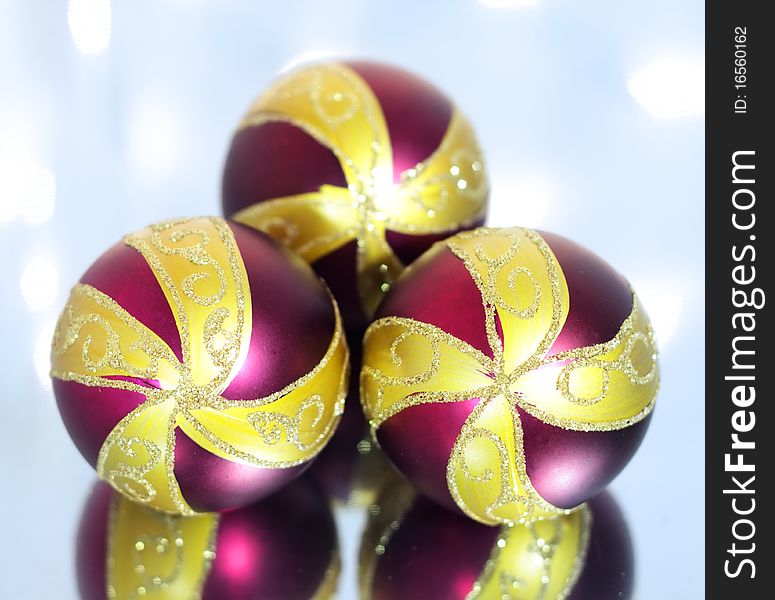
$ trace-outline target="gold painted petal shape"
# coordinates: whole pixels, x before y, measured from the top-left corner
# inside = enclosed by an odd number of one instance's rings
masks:
[[[520,406],[530,414],[553,425],[575,430],[610,430],[621,429],[645,418],[652,410],[659,382],[659,373],[654,335],[646,314],[637,298],[633,295],[633,310],[613,339],[606,343],[564,352],[549,358],[540,368],[522,375],[514,381],[511,387],[520,397]]]
[[[127,312],[114,300],[91,286],[78,284],[73,289],[57,325],[52,345],[52,376],[62,380],[75,381],[88,386],[116,387],[146,394],[149,388],[134,383],[105,377],[114,376],[158,381],[163,388],[176,387],[180,376],[178,360],[170,348],[153,332]]]
[[[325,185],[317,192],[290,196],[253,204],[234,215],[234,220],[264,232],[295,251],[308,262],[312,263],[354,239],[357,235],[359,227],[359,214],[352,195],[348,189]]]
[[[487,315],[487,332],[494,355],[502,357],[506,373],[521,372],[537,366],[560,332],[569,311],[569,295],[566,281],[559,264],[551,250],[538,233],[524,229],[499,229],[482,228],[460,234],[448,242],[450,248],[465,264],[481,293]],[[500,341],[492,313],[494,306],[502,328],[504,341]]]
[[[341,163],[348,183],[355,185],[370,178],[386,179],[392,176],[392,150],[386,123],[379,103],[368,84],[353,70],[341,64],[319,64],[296,70],[278,79],[252,106],[240,125],[239,130],[269,121],[286,121],[303,129],[335,153]]]
[[[170,305],[181,335],[186,383],[192,383],[197,386],[209,386],[218,392],[222,391],[236,375],[247,356],[251,326],[251,307],[249,286],[244,265],[231,230],[223,219],[206,217],[155,224],[125,238],[125,243],[139,251],[146,260],[157,278]]]
[[[483,572],[466,600],[539,599],[564,599],[569,595],[577,581],[586,559],[591,525],[591,513],[584,504],[580,509],[570,514],[525,524],[507,525],[502,528],[499,539]]]
[[[366,414],[375,429],[385,420],[408,407],[428,402],[452,402],[477,397],[477,392],[494,384],[490,374],[493,367],[491,359],[476,349],[434,326],[407,318],[389,317],[377,321],[370,326],[364,337],[363,367],[361,371],[361,398]]]
[[[218,522],[217,514],[206,514],[188,517],[173,516],[149,509],[117,495],[112,499],[108,538],[107,579],[107,597],[112,598],[132,598],[141,597],[150,599],[179,598],[191,599],[199,597],[215,554],[214,545]]]
[[[451,231],[471,224],[484,217],[488,190],[487,178],[484,169],[484,160],[471,123],[455,108],[446,133],[438,149],[427,159],[404,173],[395,195],[388,194],[377,197],[378,209],[386,214],[386,228],[408,234],[424,234]]]
[[[451,495],[462,511],[475,520],[491,525],[495,524],[528,520],[565,513],[545,502],[534,489],[527,476],[525,465],[521,424],[507,397],[500,395],[484,400],[472,411],[457,438],[447,465],[447,482]]]
[[[135,502],[148,505],[165,512],[183,514],[194,514],[183,498],[174,475],[174,430],[178,412],[172,397],[160,402],[145,402],[120,421],[107,437],[100,450],[97,466],[99,476]]]

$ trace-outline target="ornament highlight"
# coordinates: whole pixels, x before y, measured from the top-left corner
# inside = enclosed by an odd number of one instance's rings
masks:
[[[165,512],[185,515],[244,506],[274,491],[299,474],[329,440],[340,418],[347,386],[348,351],[335,302],[308,266],[264,235],[223,219],[206,217],[160,223],[131,234],[96,261],[73,289],[59,320],[51,347],[53,386],[61,416],[78,449],[104,479],[131,500]]]
[[[481,228],[437,244],[406,271],[383,302],[365,336],[360,396],[376,440],[400,471],[426,495],[485,524],[524,522],[567,513],[602,490],[630,460],[645,433],[659,383],[654,336],[645,313],[629,284],[595,255],[559,236],[522,229]]]

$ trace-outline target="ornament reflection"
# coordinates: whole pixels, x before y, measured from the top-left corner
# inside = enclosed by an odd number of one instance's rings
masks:
[[[95,484],[83,511],[77,537],[76,558],[77,577],[81,598],[88,600],[147,598],[161,600],[187,598],[227,600],[247,598],[299,600],[332,598],[336,590],[340,567],[335,523],[326,498],[313,483],[302,479],[294,482],[274,495],[248,507],[220,514],[208,514],[186,517],[164,514],[131,502],[102,482]]]
[[[442,509],[417,494],[404,482],[397,479],[380,492],[364,532],[359,561],[359,583],[362,600],[441,598],[452,600],[512,599],[517,600],[625,600],[631,597],[633,585],[633,552],[629,532],[620,510],[611,495],[605,492],[572,513],[524,525],[486,526]]]

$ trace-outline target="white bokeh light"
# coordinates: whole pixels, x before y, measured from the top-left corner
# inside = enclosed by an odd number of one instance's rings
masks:
[[[19,281],[19,287],[26,306],[32,312],[41,311],[51,307],[55,303],[58,290],[58,268],[52,257],[44,255],[38,255],[29,259],[24,266]]]
[[[704,114],[705,100],[705,71],[703,61],[691,58],[678,56],[655,59],[639,69],[630,77],[627,83],[628,90],[635,100],[649,113],[659,119],[673,119],[700,116]]]
[[[148,92],[138,97],[132,105],[126,122],[127,158],[130,166],[139,181],[153,184],[169,176],[182,164],[187,142],[187,136],[180,105],[160,92]]]
[[[111,5],[110,0],[69,0],[67,12],[67,21],[74,43],[79,51],[84,54],[97,54],[105,50],[110,43],[111,31]]]

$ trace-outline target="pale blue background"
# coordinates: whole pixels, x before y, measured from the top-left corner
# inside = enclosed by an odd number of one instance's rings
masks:
[[[663,382],[653,423],[641,450],[613,487],[628,517],[637,546],[637,599],[685,600],[703,597],[703,303],[703,128],[701,83],[680,75],[666,80],[667,107],[646,109],[630,93],[627,82],[644,66],[685,61],[695,75],[702,68],[704,7],[700,0],[585,1],[538,0],[533,7],[497,9],[475,0],[420,2],[239,2],[235,0],[160,0],[111,3],[110,35],[85,55],[89,40],[68,26],[68,1],[0,0],[0,281],[2,292],[0,439],[3,529],[0,598],[75,598],[71,548],[74,526],[93,475],[67,438],[46,381],[48,338],[69,287],[91,261],[124,233],[161,218],[217,212],[222,161],[231,130],[251,99],[278,71],[301,58],[330,53],[377,58],[407,66],[430,78],[455,98],[476,125],[489,160],[494,190],[490,224],[532,224],[567,235],[595,250],[628,276],[641,292],[662,341]],[[340,597],[354,597],[353,558],[362,518],[356,513],[339,514],[346,563]],[[665,119],[685,102],[695,114]],[[659,98],[659,74],[645,86]]]

